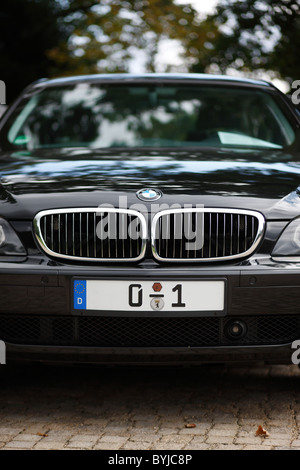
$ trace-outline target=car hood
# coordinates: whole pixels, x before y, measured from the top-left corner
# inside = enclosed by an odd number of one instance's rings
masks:
[[[154,151],[124,151],[120,150],[100,151],[85,149],[55,149],[30,153],[26,152],[6,153],[2,155],[1,186],[1,215],[11,218],[32,218],[39,210],[64,207],[85,207],[111,204],[115,206],[119,205],[119,197],[123,196],[122,203],[130,205],[139,203],[135,193],[140,189],[150,187],[160,189],[163,194],[160,204],[199,204],[208,207],[232,207],[259,210],[269,219],[287,219],[297,216],[300,212],[300,197],[297,189],[300,184],[300,155],[291,155],[280,151],[266,150],[249,152],[221,150],[207,150],[186,152],[171,150],[162,152]]]

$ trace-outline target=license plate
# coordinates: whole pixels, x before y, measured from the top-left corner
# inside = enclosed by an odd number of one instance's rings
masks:
[[[133,280],[119,281],[97,280],[74,280],[73,289],[74,309],[79,310],[106,311],[140,311],[147,312],[170,311],[203,312],[220,312],[225,310],[225,280],[220,280],[208,281],[204,280],[198,281],[183,281],[157,280],[153,281],[145,280],[141,281]]]

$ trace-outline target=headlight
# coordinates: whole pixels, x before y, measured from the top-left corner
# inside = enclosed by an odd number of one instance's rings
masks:
[[[282,233],[277,241],[275,246],[272,252],[272,257],[300,257],[300,216],[289,223]]]
[[[21,255],[23,256],[27,254],[25,249],[16,233],[7,221],[1,218],[0,219],[0,255],[12,256]]]

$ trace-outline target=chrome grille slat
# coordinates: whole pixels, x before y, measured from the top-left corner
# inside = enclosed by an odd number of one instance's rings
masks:
[[[250,256],[258,246],[263,236],[265,221],[263,215],[255,211],[232,209],[216,209],[202,208],[200,209],[173,209],[162,211],[154,216],[152,224],[152,251],[155,258],[160,261],[177,262],[212,262],[230,260]],[[167,225],[171,219],[174,226],[176,218],[180,216],[186,226],[181,226],[181,240],[176,240],[174,236],[171,240],[162,240],[162,226]],[[195,228],[203,231],[203,244],[196,248],[195,241],[190,239],[190,234],[194,234]],[[203,221],[204,227],[197,221],[200,213],[203,215]],[[187,241],[193,243],[189,250]],[[172,250],[167,249],[171,244]]]
[[[114,215],[115,223],[115,235],[117,238],[117,219],[116,215]],[[119,244],[115,243],[115,258],[118,258],[118,245]]]
[[[188,240],[190,236],[191,226],[191,216],[189,212],[187,217],[188,221],[187,219],[188,229],[187,227],[188,234]],[[187,252],[187,256],[189,259],[190,255],[190,250],[188,250]]]
[[[79,254],[81,258],[82,256],[82,215],[80,212],[79,217]]]
[[[201,228],[201,218],[198,213],[195,213],[194,216],[194,223],[195,231],[198,232],[199,228],[200,226]],[[193,250],[193,258],[197,258],[197,252],[198,252],[200,248],[197,248],[196,244],[195,247]]]
[[[247,217],[245,217],[244,235],[244,251],[248,250],[247,249],[247,225],[248,225],[247,221],[248,221]]]
[[[180,241],[180,257],[179,255],[180,259],[182,257],[183,249],[183,239],[181,236]],[[182,232],[183,222],[183,215],[181,212],[180,217],[180,224],[181,230]]]
[[[104,243],[103,238],[100,238],[100,251],[101,255],[100,255],[102,259],[104,256]],[[108,253],[108,257],[109,259],[109,255]]]
[[[110,237],[108,237],[108,258],[111,258],[111,246]],[[112,214],[108,213],[108,225],[110,228],[111,224],[111,215]]]
[[[230,225],[231,223],[230,228],[230,255],[232,255],[233,249],[233,214],[230,214]]]
[[[54,245],[53,232],[53,215],[51,215],[51,247],[52,251],[54,249]]]
[[[225,256],[226,244],[226,216],[227,215],[223,214],[223,247],[222,254],[223,258]]]
[[[86,238],[87,242],[86,245],[87,253],[87,257],[89,257],[89,245],[90,247],[89,240],[89,214],[86,214],[86,232],[87,230]]]
[[[174,215],[173,237],[173,244],[172,248],[173,254],[173,258],[177,257],[176,256],[176,242],[175,244],[176,236],[176,215]]]
[[[130,249],[129,253],[130,257],[129,255],[130,259],[132,256],[132,236],[130,236],[129,239],[129,251]],[[131,224],[131,220],[129,217],[130,222]]]
[[[75,255],[75,215],[73,212],[72,217],[72,251],[74,257]],[[66,239],[66,247],[67,245],[67,237]],[[67,252],[67,247],[66,249],[66,254]],[[67,215],[66,213],[66,217],[67,219]],[[67,228],[67,224],[66,222],[66,226]]]
[[[59,213],[58,218],[58,239],[59,247],[59,251],[61,251],[61,224],[60,217],[61,217]]]
[[[240,216],[238,213],[237,219],[238,217],[238,221],[237,228],[238,226],[237,232],[238,236],[237,243],[237,253],[240,253]]]
[[[66,255],[68,255],[68,216],[69,215],[65,214],[65,232],[66,230],[65,237],[65,247]]]
[[[124,259],[125,255],[125,240],[123,235],[124,235],[123,231],[122,232],[122,256]],[[125,226],[125,215],[123,214],[121,215],[122,221],[121,225],[122,229],[122,231],[126,225],[127,227],[127,222]]]
[[[218,251],[219,235],[219,218],[217,213],[216,215],[216,253],[215,251],[216,255],[214,256],[218,257]]]
[[[204,258],[204,239],[203,242],[201,250],[201,258]]]
[[[79,209],[64,209],[44,211],[37,214],[34,220],[34,229],[36,237],[43,250],[51,256],[66,259],[84,261],[137,261],[143,258],[145,253],[147,237],[147,226],[146,219],[137,211],[123,209],[101,208],[83,208]],[[139,236],[132,240],[127,232],[131,221],[136,224]],[[97,226],[103,219],[102,228],[100,239],[97,235]]]
[[[167,257],[168,257],[169,239],[169,221],[170,217],[168,215],[166,218],[166,253]]]
[[[209,256],[207,257],[211,258],[211,248],[212,232],[212,227],[211,212],[209,215],[209,236],[208,234],[209,238]]]
[[[93,234],[94,250],[94,258],[98,257],[97,256],[97,249],[96,238],[97,240],[96,233],[96,215],[94,212],[93,217],[93,232],[94,236]]]

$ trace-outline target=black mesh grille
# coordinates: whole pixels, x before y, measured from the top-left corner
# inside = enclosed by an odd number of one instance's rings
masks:
[[[42,317],[5,315],[0,317],[0,338],[5,341],[17,344],[75,346],[120,347],[197,347],[229,345],[255,345],[282,344],[291,342],[299,337],[300,327],[299,316],[280,316],[242,317],[247,326],[247,333],[243,338],[230,339],[224,333],[229,323],[236,318],[231,317],[217,318],[213,317],[197,318],[137,318],[95,317]]]

